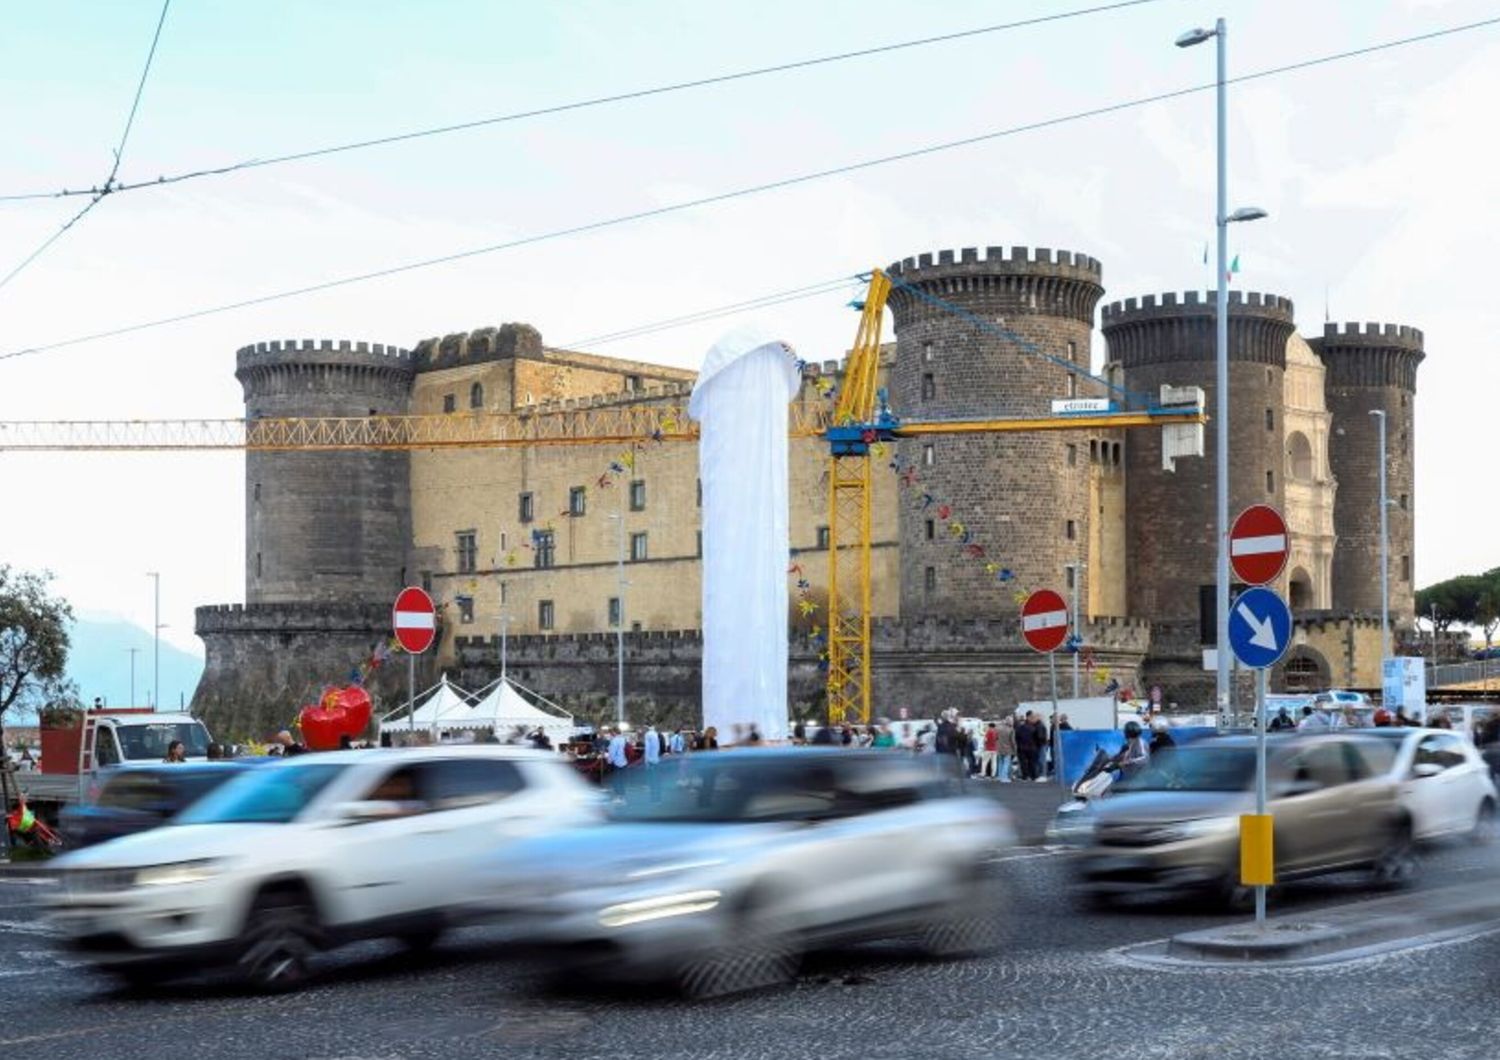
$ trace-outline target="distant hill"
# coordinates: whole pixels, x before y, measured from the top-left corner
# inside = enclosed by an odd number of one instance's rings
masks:
[[[77,683],[81,697],[87,705],[100,696],[111,706],[146,705],[153,678],[152,637],[150,631],[123,620],[102,616],[81,616],[73,624],[68,676]],[[204,667],[203,659],[162,640],[160,654],[161,681],[163,692],[158,701],[162,709],[177,709],[180,702],[190,702]],[[140,649],[135,656],[135,704],[130,703],[130,657],[127,650],[132,647]]]

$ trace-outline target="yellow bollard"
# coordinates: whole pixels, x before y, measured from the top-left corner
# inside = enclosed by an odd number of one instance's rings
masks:
[[[1272,814],[1247,814],[1240,816],[1240,872],[1242,884],[1246,886],[1269,886],[1275,883]]]

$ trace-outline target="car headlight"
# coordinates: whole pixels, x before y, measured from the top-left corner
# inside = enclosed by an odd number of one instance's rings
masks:
[[[177,885],[199,882],[212,878],[222,872],[222,863],[216,859],[201,859],[153,866],[140,869],[135,874],[134,883],[138,886]]]
[[[1162,842],[1170,842],[1230,834],[1238,830],[1239,822],[1237,817],[1225,816],[1185,820],[1163,827],[1158,833]]]
[[[639,923],[711,910],[719,904],[722,894],[715,890],[700,890],[659,896],[612,905],[600,911],[598,919],[603,927],[622,927]]]

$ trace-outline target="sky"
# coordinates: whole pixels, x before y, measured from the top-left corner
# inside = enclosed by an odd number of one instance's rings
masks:
[[[1500,15],[1494,0],[1157,0],[1123,10],[109,197],[0,292],[0,353],[572,226],[1210,81],[1213,49],[1172,47],[1182,29],[1227,18],[1231,75]],[[422,338],[510,321],[531,322],[553,346],[844,276],[924,251],[999,243],[1081,250],[1103,261],[1106,300],[1212,284],[1201,254],[1213,231],[1213,98],[1199,94],[711,205],[224,314],[0,362],[0,420],[242,416],[233,369],[238,346],[278,338],[332,338],[411,345]],[[1492,105],[1500,95],[1500,26],[1231,88],[1230,205],[1260,205],[1271,217],[1232,229],[1238,287],[1291,296],[1304,335],[1320,334],[1324,318],[1415,324],[1427,335],[1417,403],[1417,584],[1500,564],[1500,543],[1479,530],[1498,502],[1473,487],[1486,465],[1482,426],[1500,371],[1490,346],[1500,329],[1492,251],[1500,242]],[[119,172],[129,181],[1091,6],[1090,0],[710,4],[662,1],[525,3],[178,2],[170,10]],[[194,652],[193,607],[244,600],[243,457],[231,454],[0,454],[0,562],[56,572],[58,589],[81,609],[152,624],[152,571],[161,571],[163,638]],[[161,7],[155,0],[79,0],[13,7],[0,40],[0,194],[97,184],[107,175]],[[852,287],[757,313],[814,361],[839,357],[853,338]],[[0,203],[0,274],[26,255],[83,203],[76,199]],[[725,319],[588,349],[689,367],[733,321]]]

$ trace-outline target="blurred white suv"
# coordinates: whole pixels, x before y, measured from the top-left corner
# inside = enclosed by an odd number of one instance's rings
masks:
[[[292,989],[303,980],[315,951],[358,938],[392,936],[415,948],[430,946],[446,928],[475,916],[475,866],[514,839],[600,816],[598,797],[557,755],[495,745],[320,753],[248,771],[191,806],[170,825],[64,856],[57,862],[62,882],[51,913],[68,949],[128,982],[148,982],[207,967],[232,965],[253,985],[270,990]]]

